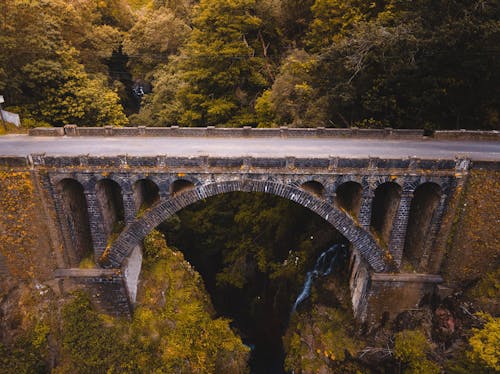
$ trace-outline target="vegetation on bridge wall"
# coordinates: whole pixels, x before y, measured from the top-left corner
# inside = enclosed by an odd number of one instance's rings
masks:
[[[479,300],[483,306],[495,314],[500,313],[500,306],[498,301],[500,297],[500,238],[498,229],[500,220],[500,172],[473,170],[470,174],[463,195],[459,204],[443,268],[443,274],[446,282],[459,288],[471,288],[469,294]]]
[[[4,259],[9,273],[18,278],[24,279],[47,278],[49,263],[51,257],[49,248],[45,218],[41,212],[43,211],[40,199],[35,190],[30,172],[25,169],[0,169],[0,252]]]

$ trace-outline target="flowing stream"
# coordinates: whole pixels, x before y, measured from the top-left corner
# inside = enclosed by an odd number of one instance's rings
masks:
[[[300,303],[301,303],[310,296],[312,285],[315,279],[329,275],[332,272],[339,257],[341,255],[345,252],[346,244],[335,244],[320,254],[318,258],[312,271],[310,271],[307,273],[305,282],[301,292],[298,296],[292,308],[292,315],[296,310]]]

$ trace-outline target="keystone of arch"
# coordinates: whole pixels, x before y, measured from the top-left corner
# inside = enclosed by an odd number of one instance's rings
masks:
[[[108,268],[120,268],[136,246],[140,245],[147,234],[164,221],[187,206],[209,197],[230,192],[262,192],[272,194],[292,201],[313,211],[334,226],[353,246],[375,272],[387,271],[390,267],[383,253],[370,233],[356,224],[348,214],[303,190],[296,187],[272,181],[265,181],[245,179],[240,180],[217,182],[197,186],[193,189],[165,199],[150,209],[145,214],[128,225],[111,246],[105,252],[100,260],[102,266]]]

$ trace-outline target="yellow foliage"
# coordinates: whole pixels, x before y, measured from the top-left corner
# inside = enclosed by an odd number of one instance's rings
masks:
[[[473,334],[469,340],[469,343],[471,347],[471,351],[468,352],[468,357],[474,362],[482,364],[496,371],[500,371],[500,318],[495,318],[488,314],[482,313],[479,315],[487,321],[482,329],[473,329]]]
[[[33,223],[33,219],[36,214],[34,200],[34,191],[29,171],[21,171],[8,169],[0,170],[0,212],[3,212],[0,216],[0,251],[6,259],[7,265],[11,274],[23,278],[34,278],[34,267],[32,251],[36,246],[37,241],[32,229]]]

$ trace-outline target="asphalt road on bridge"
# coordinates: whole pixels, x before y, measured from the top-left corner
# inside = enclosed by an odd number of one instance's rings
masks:
[[[456,141],[425,139],[419,140],[355,139],[329,138],[213,138],[191,137],[37,137],[25,135],[0,135],[0,156],[24,156],[43,153],[53,156],[89,155],[98,156],[124,155],[145,156],[161,155],[186,157],[201,156],[237,157],[241,156],[264,157],[283,157],[287,156],[320,158],[325,157],[338,157],[361,158],[371,157],[392,158],[402,158],[415,157],[425,159],[453,159],[457,157],[465,157],[476,160],[500,161],[500,142],[492,141]]]

